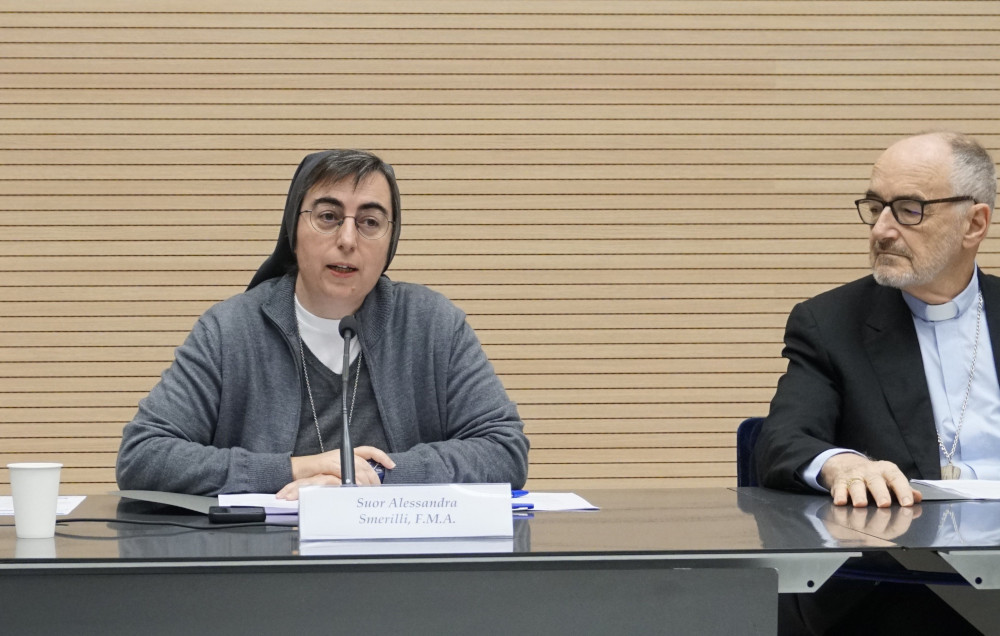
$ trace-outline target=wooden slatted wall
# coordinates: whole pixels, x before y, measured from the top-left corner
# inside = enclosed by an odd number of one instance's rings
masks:
[[[429,284],[462,305],[525,418],[532,443],[530,487],[733,485],[734,430],[744,415],[763,414],[783,365],[780,344],[785,318],[793,303],[866,273],[866,231],[851,208],[879,151],[901,135],[942,126],[971,132],[996,152],[1000,149],[1000,2],[514,0],[510,1],[132,0],[3,0],[0,7],[0,460],[63,460],[65,493],[110,490],[120,432],[197,317],[208,305],[240,291],[273,243],[289,178],[305,152],[330,147],[370,148],[394,164],[401,181],[406,225],[391,277]],[[1000,266],[993,238],[980,259],[987,269]]]

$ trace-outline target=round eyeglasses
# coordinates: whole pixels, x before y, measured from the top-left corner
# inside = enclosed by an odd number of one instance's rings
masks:
[[[335,234],[349,217],[353,220],[358,234],[367,240],[375,240],[384,236],[392,223],[381,210],[373,209],[359,211],[357,215],[353,216],[345,215],[340,209],[329,207],[318,207],[311,210],[304,210],[299,213],[308,215],[310,225],[318,232],[325,234]]]
[[[932,204],[965,201],[976,201],[972,196],[956,196],[946,198],[929,200],[909,199],[902,198],[886,202],[876,198],[865,198],[854,201],[861,219],[868,226],[874,226],[877,222],[885,208],[888,207],[896,221],[902,225],[917,225],[923,220],[926,206]]]

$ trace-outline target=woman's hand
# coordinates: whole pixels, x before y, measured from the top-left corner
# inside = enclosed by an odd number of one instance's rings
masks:
[[[339,485],[342,478],[339,448],[319,454],[291,458],[293,481],[281,489],[275,496],[279,499],[297,500],[299,487],[307,485]],[[393,460],[382,450],[369,446],[362,446],[354,448],[355,480],[358,485],[380,485],[381,481],[368,460],[372,460],[384,466],[387,470],[395,467]]]

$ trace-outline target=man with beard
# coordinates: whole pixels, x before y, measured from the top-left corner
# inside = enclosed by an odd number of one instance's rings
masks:
[[[996,196],[996,171],[991,157],[979,143],[963,134],[937,131],[904,139],[887,148],[873,167],[868,191],[855,203],[862,221],[870,226],[871,275],[798,304],[788,317],[783,355],[788,361],[755,448],[759,482],[767,487],[830,494],[835,505],[888,507],[894,500],[906,507],[922,500],[908,479],[1000,479],[1000,389],[997,366],[1000,356],[1000,279],[981,272],[975,256],[987,233]],[[886,609],[903,599],[902,613],[920,630],[936,623],[951,628],[964,622],[932,594],[915,598],[922,586],[903,586],[888,596],[890,585],[876,591],[858,587],[826,595],[828,584],[808,601],[818,611],[804,611],[806,627],[789,627],[786,602],[782,604],[781,632],[824,632],[831,625],[875,626],[870,620],[880,620],[897,634],[910,624]]]

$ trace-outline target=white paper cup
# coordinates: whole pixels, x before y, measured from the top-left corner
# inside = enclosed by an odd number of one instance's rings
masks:
[[[42,539],[54,537],[56,512],[58,499],[61,463],[12,463],[6,465],[10,472],[10,480],[14,511],[16,536],[21,539]]]

